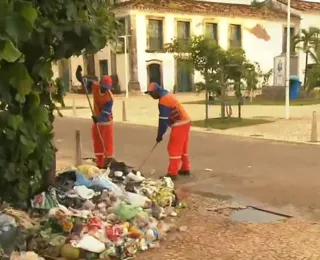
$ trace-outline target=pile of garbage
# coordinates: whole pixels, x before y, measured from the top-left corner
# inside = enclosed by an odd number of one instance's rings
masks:
[[[100,169],[92,165],[84,165],[74,168],[60,170],[57,174],[55,186],[35,196],[31,201],[32,213],[28,214],[8,207],[4,208],[0,216],[0,244],[2,249],[1,254],[9,259],[71,259],[133,259],[139,251],[143,251],[160,246],[159,242],[166,238],[167,233],[175,229],[174,219],[180,209],[185,207],[184,203],[179,202],[174,190],[174,185],[170,178],[148,179],[123,163],[114,161],[107,169]]]

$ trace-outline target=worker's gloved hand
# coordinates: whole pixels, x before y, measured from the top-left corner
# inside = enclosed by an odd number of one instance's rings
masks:
[[[97,123],[98,121],[97,117],[95,116],[93,116],[91,117],[94,123]]]
[[[156,139],[156,142],[159,143],[163,140],[162,136],[158,136]]]

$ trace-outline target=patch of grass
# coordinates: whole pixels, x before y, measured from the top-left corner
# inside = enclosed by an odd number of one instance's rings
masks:
[[[61,110],[70,110],[74,108],[71,106],[66,106],[64,107],[58,107],[60,111]],[[85,107],[81,106],[80,107],[76,107],[76,109],[86,109],[89,107]]]
[[[236,118],[230,117],[232,118],[223,118],[225,119],[219,118],[212,118],[208,119],[208,127],[213,129],[217,129],[224,130],[232,128],[248,126],[260,124],[269,123],[273,122],[273,121],[261,119],[248,119],[244,118],[242,119]],[[193,121],[191,126],[202,127],[202,128],[206,127],[205,122],[205,120],[197,120],[199,121]]]
[[[243,105],[272,105],[276,106],[285,105],[285,101],[283,100],[267,100],[259,98],[254,98],[251,103],[250,100],[245,100]],[[320,104],[320,99],[300,99],[296,100],[290,101],[290,105],[295,106],[302,106],[309,105]],[[233,98],[228,98],[227,103],[231,105],[237,105],[238,103],[237,99],[232,97]],[[196,101],[184,102],[184,104],[205,104],[205,100],[198,100],[200,101]],[[219,105],[221,104],[220,100],[216,100],[212,101],[209,101],[209,105]]]

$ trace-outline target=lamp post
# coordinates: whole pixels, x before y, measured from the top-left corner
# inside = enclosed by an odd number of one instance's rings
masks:
[[[289,98],[290,78],[290,66],[291,46],[291,0],[287,0],[287,32],[286,39],[287,37],[286,48],[286,79],[285,98],[285,118],[288,119],[290,118],[290,102]]]
[[[125,68],[125,83],[126,95],[126,99],[130,98],[129,97],[128,79],[128,60],[127,45],[128,37],[131,37],[131,35],[122,35],[124,36],[119,36],[119,38],[123,38],[124,40],[124,50],[125,66],[124,64]]]

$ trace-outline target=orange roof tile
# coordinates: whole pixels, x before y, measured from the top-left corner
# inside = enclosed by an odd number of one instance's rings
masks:
[[[319,12],[320,10],[320,3],[316,2],[312,2],[299,0],[291,0],[291,7],[298,10],[302,11],[306,11]],[[283,4],[287,4],[287,0],[276,0],[279,2]]]
[[[259,7],[251,5],[220,3],[204,1],[190,0],[129,0],[116,5],[116,7],[124,7],[134,9],[147,10],[161,12],[170,12],[181,13],[198,14],[213,15],[227,17],[232,17],[255,18],[267,20],[281,20],[286,19],[286,13],[282,11],[277,10],[273,10],[267,7]],[[292,15],[295,19],[300,17],[296,15]]]

